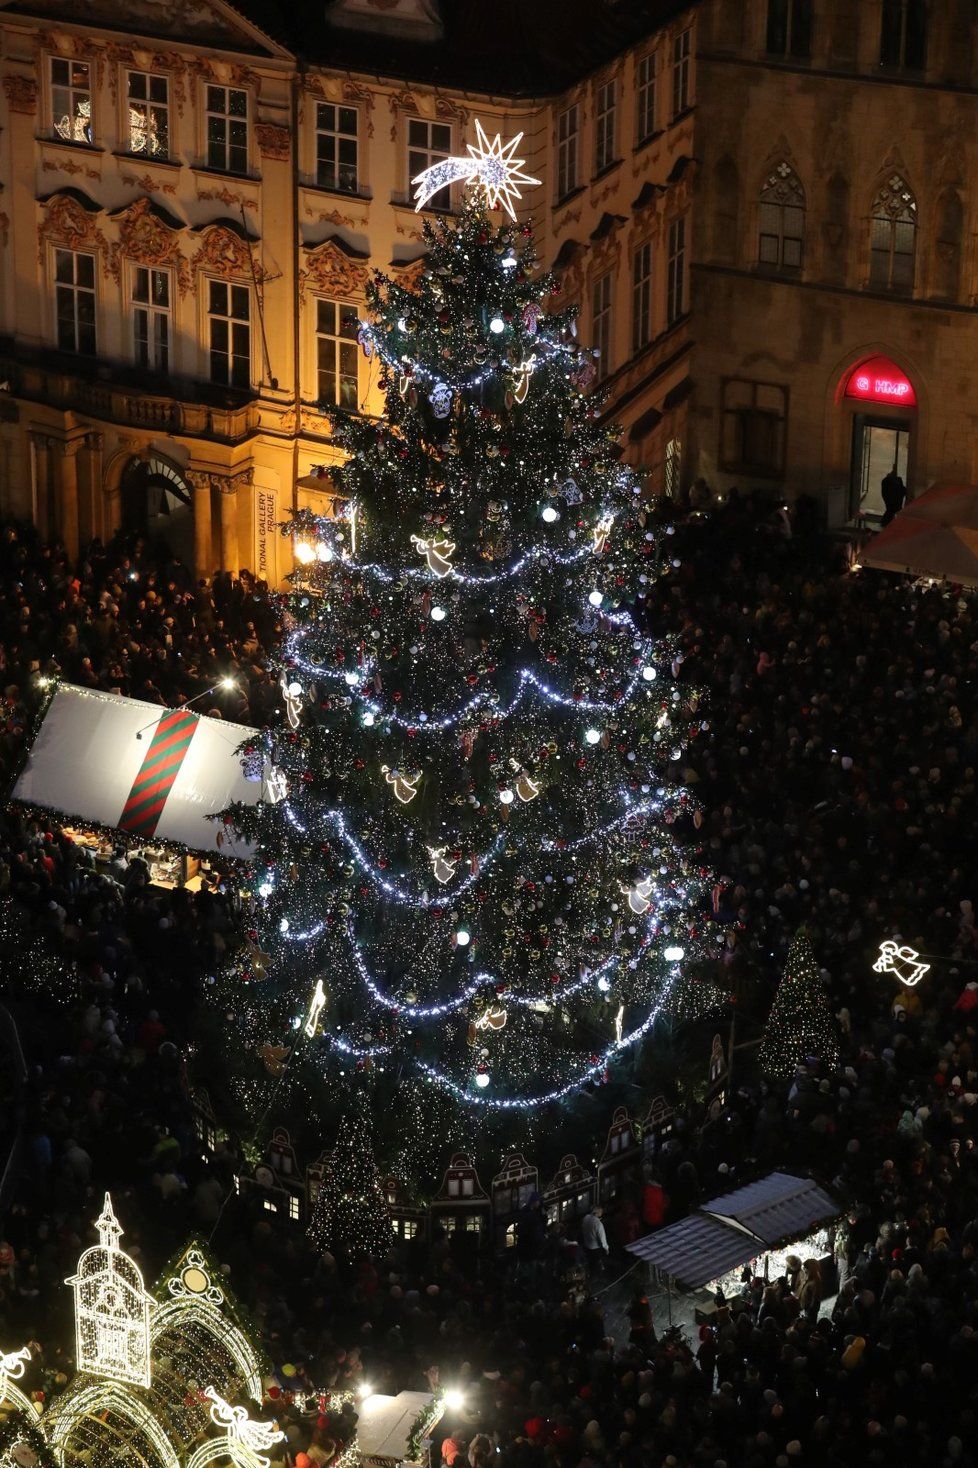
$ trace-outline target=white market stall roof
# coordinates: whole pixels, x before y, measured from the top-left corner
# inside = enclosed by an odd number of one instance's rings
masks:
[[[938,484],[905,506],[890,524],[873,536],[861,550],[860,561],[864,566],[959,583],[972,587],[978,586],[978,487]]]
[[[690,1217],[626,1246],[629,1251],[692,1290],[704,1285],[780,1243],[792,1240],[839,1216],[841,1209],[835,1200],[811,1180],[776,1171],[762,1179],[707,1202]]]
[[[395,1396],[371,1394],[360,1404],[357,1430],[360,1453],[364,1463],[401,1463],[407,1460],[408,1440],[417,1418],[433,1401],[433,1394],[419,1391],[402,1391]]]
[[[258,804],[265,782],[246,777],[238,747],[258,730],[181,710],[171,711],[149,703],[60,683],[45,713],[25,765],[14,786],[12,799],[58,813],[71,820],[125,831],[132,836],[174,843],[198,852],[217,852],[230,857],[247,858],[250,848],[220,822],[206,819],[235,802]]]

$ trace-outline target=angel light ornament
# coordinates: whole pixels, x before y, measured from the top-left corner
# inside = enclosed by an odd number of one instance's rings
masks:
[[[605,513],[598,520],[593,530],[593,549],[596,554],[600,554],[605,550],[614,520],[614,515],[610,513]]]
[[[287,674],[284,670],[279,681],[285,707],[287,720],[291,730],[297,730],[299,726],[302,707],[303,691],[301,686],[298,682],[290,680]]]
[[[628,905],[631,911],[637,915],[642,916],[647,913],[651,905],[651,895],[653,888],[653,878],[650,876],[638,882],[632,888],[622,885],[620,890],[627,895]]]
[[[931,965],[919,962],[920,954],[907,945],[900,946],[892,940],[884,940],[880,946],[879,956],[873,966],[874,971],[881,974],[892,973],[907,987],[915,987],[930,969]]]
[[[542,787],[542,782],[534,781],[529,774],[515,759],[511,759],[510,764],[517,776],[514,787],[517,795],[525,803],[529,803],[538,796]]]
[[[213,1423],[224,1430],[224,1441],[221,1445],[233,1464],[240,1468],[269,1468],[270,1459],[265,1454],[276,1444],[285,1440],[285,1433],[273,1422],[257,1422],[250,1419],[246,1407],[230,1405],[212,1385],[204,1390],[204,1396],[211,1402],[210,1415]],[[205,1461],[212,1461],[209,1454]]]
[[[287,797],[288,787],[286,775],[280,766],[273,763],[269,765],[266,777],[265,794],[266,801],[270,804],[276,804]]]
[[[476,1031],[499,1030],[505,1027],[507,1022],[507,1012],[504,1006],[492,1002],[473,1020]]]
[[[405,805],[410,804],[417,794],[417,786],[421,778],[421,771],[409,776],[405,775],[397,770],[384,765],[380,767],[387,783],[392,786],[395,796],[399,802]]]
[[[317,1032],[321,1015],[326,1003],[326,995],[323,984],[322,979],[318,978],[303,1031],[309,1039],[313,1039]]]
[[[455,544],[443,537],[430,539],[412,535],[411,542],[419,553],[425,557],[428,567],[437,577],[442,578],[450,574],[453,569],[450,559],[455,549]]]
[[[433,873],[437,881],[443,885],[448,883],[454,875],[456,867],[456,861],[445,856],[448,847],[442,847],[438,848],[426,847],[432,864]]]
[[[476,120],[477,144],[467,144],[469,157],[451,156],[431,165],[412,180],[416,199],[416,211],[420,211],[437,193],[459,181],[482,189],[487,207],[493,209],[501,207],[515,220],[513,202],[522,199],[517,184],[538,185],[541,181],[522,172],[524,159],[513,157],[523,135],[518,134],[504,146],[499,133],[490,141],[480,121]]]

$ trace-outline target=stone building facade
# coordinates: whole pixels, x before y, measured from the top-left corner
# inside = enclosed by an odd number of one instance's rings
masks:
[[[692,280],[695,345],[687,470],[717,487],[767,485],[787,496],[812,492],[823,501],[830,524],[880,514],[879,481],[895,464],[913,494],[938,481],[978,482],[978,361],[975,312],[978,301],[974,178],[978,177],[978,27],[973,6],[958,0],[860,0],[707,0],[698,11],[697,193]]]
[[[355,327],[372,267],[411,278],[423,252],[420,221],[410,202],[410,176],[440,156],[464,151],[478,117],[491,135],[523,132],[527,171],[544,181],[526,199],[543,263],[558,269],[563,299],[581,305],[581,335],[599,343],[612,412],[625,423],[627,456],[649,466],[653,484],[678,487],[691,382],[688,259],[692,251],[696,77],[695,12],[680,0],[539,0],[509,35],[518,12],[507,5],[487,33],[484,5],[465,0],[442,11],[433,0],[335,0],[301,36],[263,30],[268,6],[242,0],[0,0],[0,513],[27,516],[70,548],[125,526],[163,534],[199,572],[246,566],[276,585],[292,567],[292,553],[275,528],[291,507],[328,505],[331,449],[323,405],[333,401],[379,413],[376,371],[357,348]]]

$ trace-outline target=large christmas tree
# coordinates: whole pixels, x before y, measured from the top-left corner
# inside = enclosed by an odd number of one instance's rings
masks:
[[[333,411],[334,442],[346,457],[331,473],[343,510],[335,519],[299,513],[288,528],[298,555],[279,660],[286,717],[255,752],[278,798],[232,816],[257,849],[255,887],[262,900],[251,947],[230,977],[226,1011],[251,1053],[296,1046],[289,1072],[343,1081],[366,1070],[402,1139],[401,1161],[416,1170],[419,1140],[443,1160],[446,1147],[475,1135],[465,1118],[503,1116],[507,1145],[520,1140],[518,1122],[606,1078],[613,1061],[645,1038],[703,942],[695,917],[703,875],[694,852],[675,840],[693,809],[679,782],[685,740],[704,726],[669,639],[644,631],[630,608],[666,567],[635,475],[620,462],[616,436],[590,392],[594,356],[577,342],[573,312],[553,313],[554,279],[537,274],[530,227],[493,223],[477,185],[459,217],[425,224],[426,270],[415,290],[379,274],[359,338],[387,396],[382,420]]]
[[[797,1067],[809,1059],[820,1059],[828,1068],[834,1068],[839,1062],[838,1036],[814,954],[809,930],[803,926],[796,933],[788,952],[785,970],[775,995],[759,1053],[761,1067],[769,1076],[793,1078]]]

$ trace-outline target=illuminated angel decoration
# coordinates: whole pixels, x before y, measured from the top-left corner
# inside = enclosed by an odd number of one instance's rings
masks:
[[[270,1459],[265,1455],[267,1451],[284,1439],[285,1435],[274,1422],[257,1422],[250,1419],[246,1408],[229,1404],[212,1386],[205,1389],[204,1395],[211,1401],[210,1416],[215,1425],[224,1429],[229,1457],[241,1468],[269,1468]]]
[[[412,534],[411,541],[418,553],[425,557],[428,567],[437,577],[442,578],[451,573],[453,569],[450,559],[456,548],[455,544],[444,537],[428,539]]]
[[[467,144],[469,157],[452,156],[430,166],[412,180],[416,199],[416,211],[420,209],[443,188],[460,181],[483,188],[488,209],[502,208],[515,220],[513,202],[521,199],[521,192],[515,185],[538,185],[541,181],[522,172],[525,160],[513,156],[524,134],[520,133],[504,146],[499,133],[490,141],[481,124],[476,120],[477,144]]]
[[[382,764],[381,769],[387,783],[392,786],[395,796],[400,803],[406,805],[411,803],[418,793],[417,786],[421,778],[421,771],[410,776]]]
[[[280,686],[285,706],[288,723],[291,729],[295,730],[299,727],[303,702],[301,685],[296,682],[290,680],[284,671],[280,679]]]
[[[304,1027],[305,1034],[311,1039],[315,1037],[319,1024],[321,1015],[326,1003],[326,995],[321,977],[317,981],[316,986]]]
[[[873,965],[874,971],[881,974],[892,973],[907,987],[914,987],[930,969],[931,965],[918,962],[920,955],[907,945],[901,946],[891,940],[886,940],[880,944],[879,957]]]
[[[593,530],[593,549],[598,555],[604,551],[614,522],[614,515],[610,513],[604,513],[597,522]]]
[[[653,877],[648,877],[636,883],[633,889],[623,885],[620,890],[627,895],[628,905],[631,911],[637,915],[641,916],[648,912],[651,905],[650,899],[653,889]]]

